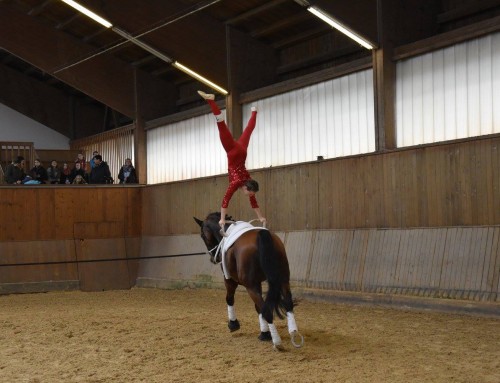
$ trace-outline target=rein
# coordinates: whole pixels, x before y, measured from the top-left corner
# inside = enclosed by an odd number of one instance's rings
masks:
[[[219,261],[217,261],[217,258],[220,252],[224,242],[224,237],[219,243],[219,244],[215,246],[207,252],[212,256],[213,262],[214,264],[218,264],[222,262],[222,258],[221,256]],[[216,248],[216,252],[215,255],[212,254],[212,250],[213,252]]]

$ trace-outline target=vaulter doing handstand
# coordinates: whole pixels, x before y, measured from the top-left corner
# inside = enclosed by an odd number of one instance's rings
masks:
[[[227,210],[231,198],[237,189],[241,189],[244,194],[249,196],[250,203],[260,221],[265,224],[267,219],[262,215],[255,196],[259,189],[258,183],[252,179],[245,166],[247,151],[251,135],[256,125],[256,121],[257,111],[255,107],[251,108],[251,116],[246,127],[238,140],[234,139],[225,122],[221,112],[215,102],[215,98],[213,94],[207,94],[201,91],[197,92],[205,99],[209,105],[216,119],[221,142],[227,154],[228,162],[229,185],[223,198],[221,208],[221,218],[219,222],[220,226],[224,227]]]

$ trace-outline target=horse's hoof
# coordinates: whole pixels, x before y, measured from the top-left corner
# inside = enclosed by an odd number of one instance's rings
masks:
[[[266,331],[268,332],[261,332],[258,338],[259,340],[264,341],[272,341],[272,337],[270,331]]]
[[[284,344],[274,344],[273,347],[274,350],[277,351],[284,351],[285,349],[283,345]]]
[[[304,339],[302,335],[296,330],[290,333],[291,339],[291,343],[292,343],[294,347],[298,348],[302,347],[304,343]]]
[[[240,324],[238,320],[237,319],[233,321],[232,320],[228,321],[228,327],[230,331],[231,332],[232,332],[236,331],[240,329]]]

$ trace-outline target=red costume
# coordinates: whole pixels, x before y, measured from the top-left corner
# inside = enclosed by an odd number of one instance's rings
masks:
[[[245,164],[247,153],[247,149],[251,135],[256,125],[256,118],[257,112],[253,110],[247,125],[240,138],[236,141],[233,137],[226,124],[219,109],[213,100],[207,99],[212,111],[216,118],[220,139],[223,146],[227,154],[228,162],[229,185],[224,196],[221,207],[227,208],[231,198],[238,188],[242,187],[248,179],[252,179],[246,169]],[[252,208],[259,208],[255,195],[250,195],[249,199]]]

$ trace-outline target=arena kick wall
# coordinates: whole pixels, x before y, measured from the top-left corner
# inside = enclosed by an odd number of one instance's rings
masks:
[[[88,186],[64,185],[58,186],[41,185],[37,186],[0,186],[0,293],[38,292],[56,290],[74,290],[95,291],[111,289],[129,288],[135,285],[140,252],[141,220],[141,187]]]
[[[283,238],[289,256],[294,287],[303,294],[341,299],[371,301],[396,301],[404,297],[404,304],[416,304],[407,300],[413,297],[448,298],[447,303],[465,308],[472,302],[498,302],[500,266],[500,137],[490,136],[368,155],[260,170],[251,175],[264,185],[258,196],[259,202],[269,221],[269,227]],[[138,273],[137,285],[142,287],[223,286],[220,268],[209,263],[207,255],[180,256],[184,254],[206,251],[199,236],[199,229],[191,216],[203,219],[209,212],[218,210],[220,199],[227,185],[227,178],[222,176],[147,187],[143,192],[143,218],[142,255],[169,255],[173,258],[142,261]],[[250,220],[254,218],[246,200],[235,195],[229,210],[235,219]],[[499,314],[498,303],[487,308]]]
[[[269,227],[284,239],[290,261],[294,288],[301,293],[319,297],[359,297],[371,301],[378,299],[395,301],[414,297],[445,298],[463,308],[482,302],[489,303],[489,309],[498,312],[500,249],[500,136],[486,137],[397,150],[388,152],[265,169],[251,173],[262,185],[258,200],[269,221]],[[149,186],[65,186],[1,187],[0,232],[0,292],[45,291],[53,289],[97,290],[138,286],[145,287],[222,286],[222,275],[219,268],[209,262],[193,216],[204,218],[207,213],[218,210],[220,199],[227,185],[227,175]],[[254,218],[246,200],[236,194],[229,207],[232,216],[243,221]]]

